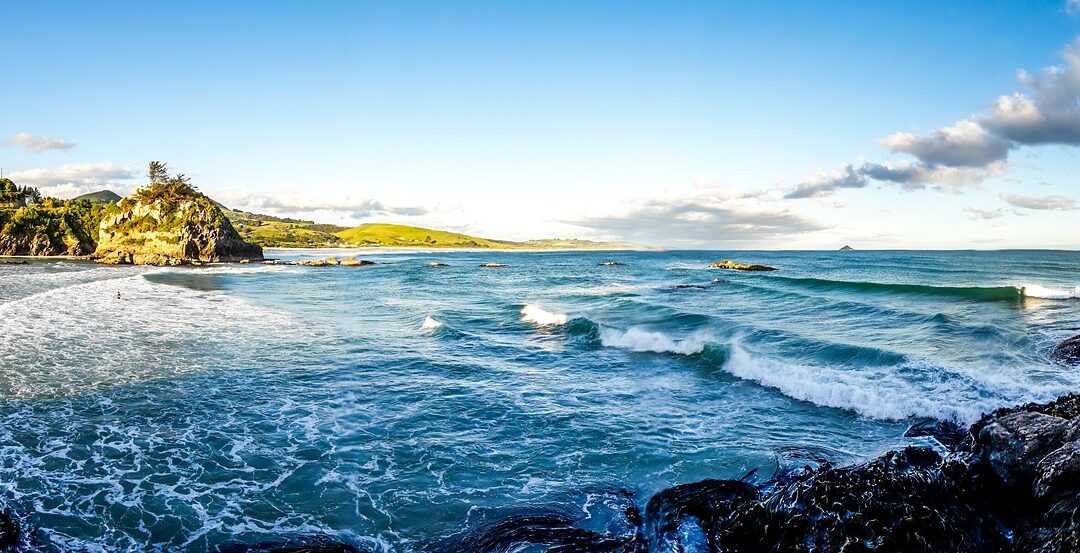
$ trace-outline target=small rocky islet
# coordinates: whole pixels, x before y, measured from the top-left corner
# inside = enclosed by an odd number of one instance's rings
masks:
[[[734,270],[756,272],[761,272],[774,271],[778,270],[777,268],[765,265],[757,264],[750,264],[738,263],[729,259],[718,261],[710,264],[708,268]]]

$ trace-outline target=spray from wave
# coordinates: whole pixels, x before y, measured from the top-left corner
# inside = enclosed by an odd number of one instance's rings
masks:
[[[1071,290],[1062,290],[1054,289],[1034,284],[1028,284],[1017,287],[1023,296],[1033,298],[1056,300],[1071,299],[1080,299],[1080,286],[1075,287]]]
[[[527,304],[521,311],[522,321],[534,324],[540,326],[548,326],[565,325],[569,319],[566,314],[549,312],[534,304]]]
[[[437,320],[431,316],[427,316],[424,320],[421,325],[421,329],[430,332],[438,329],[443,326],[442,322]]]
[[[675,340],[660,332],[649,331],[635,327],[623,330],[613,328],[601,327],[599,331],[600,344],[604,346],[624,349],[635,352],[673,353],[684,355],[692,355],[701,353],[705,349],[706,341],[692,338],[681,340]]]

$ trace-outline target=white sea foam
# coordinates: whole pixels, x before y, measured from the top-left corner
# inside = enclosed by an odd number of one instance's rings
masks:
[[[0,397],[28,397],[79,393],[105,386],[135,383],[147,379],[170,377],[218,367],[252,363],[273,349],[274,344],[304,336],[297,322],[276,311],[258,307],[227,292],[198,290],[149,282],[142,271],[133,273],[104,268],[95,270],[112,277],[55,288],[0,304],[0,363],[8,369],[0,373]]]
[[[563,325],[567,323],[568,319],[567,314],[549,312],[534,304],[527,304],[521,311],[522,321],[532,323],[541,326]]]
[[[1021,292],[1023,296],[1028,297],[1044,299],[1060,300],[1065,299],[1076,299],[1080,298],[1080,286],[1075,287],[1071,290],[1063,289],[1054,289],[1035,284],[1026,284],[1017,287]]]
[[[427,316],[422,323],[421,329],[427,331],[433,331],[443,326],[443,323],[430,316]]]
[[[809,366],[780,361],[749,353],[736,342],[730,345],[730,355],[723,368],[732,375],[776,389],[789,397],[822,406],[852,410],[867,417],[898,420],[914,416],[926,416],[963,421],[973,420],[993,406],[976,397],[963,398],[965,390],[960,389],[948,390],[948,383],[925,384],[926,389],[893,375],[893,371],[856,370],[822,366]]]
[[[690,355],[703,352],[705,341],[697,338],[690,338],[682,340],[675,340],[660,332],[649,331],[635,327],[624,330],[605,327],[601,327],[599,334],[601,344],[606,347],[613,347],[638,352],[674,353],[684,355]]]

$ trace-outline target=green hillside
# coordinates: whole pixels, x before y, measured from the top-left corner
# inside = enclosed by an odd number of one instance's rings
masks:
[[[101,205],[119,202],[122,198],[121,196],[110,190],[103,190],[95,192],[81,195],[72,199],[76,201],[81,200],[85,200],[95,205]]]
[[[456,233],[402,225],[384,224],[364,224],[357,227],[335,233],[344,244],[360,246],[399,247],[464,248],[514,249],[521,246],[513,242],[492,240]]]
[[[227,216],[244,240],[266,247],[292,247],[311,248],[340,246],[342,241],[334,232],[346,231],[347,227],[316,223],[304,220],[283,218],[232,210],[221,206]]]
[[[643,249],[638,246],[625,243],[595,242],[586,240],[564,239],[550,239],[519,242],[487,239],[458,233],[402,225],[384,224],[366,224],[335,233],[343,245],[363,247],[454,248],[499,249],[603,249],[609,250],[634,249]]]

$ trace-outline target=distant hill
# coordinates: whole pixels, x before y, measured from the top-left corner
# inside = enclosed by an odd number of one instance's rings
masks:
[[[855,249],[850,246],[851,245],[846,245],[842,247],[841,246],[840,251],[849,251]]]
[[[364,224],[354,228],[334,233],[345,245],[366,247],[453,248],[502,249],[644,249],[639,246],[623,243],[596,242],[586,240],[564,239],[550,239],[519,242],[489,239],[457,233],[403,225],[383,224]]]
[[[342,240],[333,233],[347,230],[348,227],[316,223],[312,221],[278,217],[233,210],[221,206],[226,216],[245,240],[266,247],[300,247],[307,248],[332,247],[341,245]]]
[[[613,250],[646,249],[629,243],[598,242],[572,239],[548,239],[517,242],[484,238],[446,231],[403,225],[374,223],[361,225],[352,228],[328,224],[321,224],[306,220],[277,217],[230,209],[217,203],[244,240],[265,247],[307,248],[336,247],[464,248],[481,249],[579,249]]]
[[[94,192],[78,196],[72,199],[75,200],[86,200],[93,204],[98,205],[109,204],[119,202],[122,198],[121,196],[110,190],[102,190],[100,191]]]

